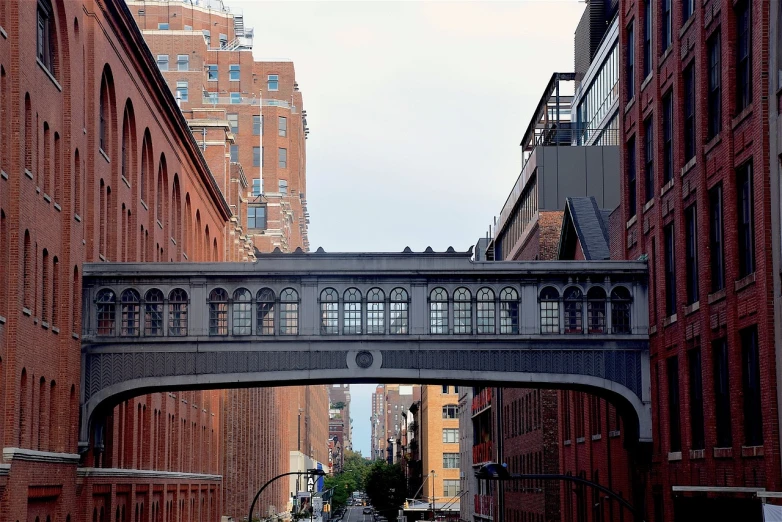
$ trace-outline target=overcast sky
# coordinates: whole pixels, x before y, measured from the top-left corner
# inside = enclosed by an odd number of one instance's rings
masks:
[[[256,59],[293,59],[311,131],[307,143],[307,199],[311,219],[309,237],[312,250],[321,246],[327,251],[401,251],[407,246],[422,252],[428,245],[440,252],[451,246],[464,252],[486,233],[513,186],[521,168],[521,153],[518,145],[551,73],[573,70],[573,34],[585,5],[575,0],[523,0],[514,2],[374,1],[269,2],[226,0],[227,5],[243,10],[246,26],[255,28],[254,55]],[[370,398],[375,385],[353,385],[351,411],[354,422],[354,448],[369,456]]]

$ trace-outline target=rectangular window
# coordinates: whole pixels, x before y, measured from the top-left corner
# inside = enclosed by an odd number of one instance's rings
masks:
[[[238,156],[238,145],[230,145],[230,161],[235,163],[239,161]]]
[[[185,54],[177,55],[177,71],[189,71],[189,55]]]
[[[707,41],[708,71],[708,134],[707,138],[711,139],[721,132],[721,39],[720,32],[718,31]]]
[[[278,75],[268,75],[267,78],[267,90],[270,91],[277,91],[279,86]]]
[[[168,71],[169,69],[169,56],[167,55],[157,55],[157,64],[160,70],[163,71]]]
[[[758,345],[757,332],[757,327],[753,326],[740,332],[742,348],[742,386],[744,402],[743,413],[744,417],[745,446],[758,446],[763,444],[762,417]]]
[[[444,394],[448,394],[448,388],[450,388],[446,385],[443,385],[442,388],[442,393]]]
[[[261,187],[261,181],[263,181],[259,178],[255,178],[253,179],[252,180],[252,194],[253,196],[257,196],[261,195],[262,190]]]
[[[737,170],[736,190],[737,194],[738,242],[739,278],[755,272],[754,233],[753,186],[752,173],[752,163],[748,162]]]
[[[285,148],[279,148],[278,151],[278,167],[281,168],[287,168],[287,149]]]
[[[628,200],[628,216],[631,218],[636,215],[637,211],[636,176],[636,149],[635,136],[632,136],[627,144],[627,169],[628,181],[627,186]]]
[[[217,104],[219,100],[217,92],[208,92],[207,95],[207,103]]]
[[[663,184],[666,184],[673,179],[673,106],[672,93],[670,92],[664,96],[662,101],[663,105],[663,170]]]
[[[219,37],[218,35],[220,47],[221,49],[225,48],[228,42],[228,39],[227,34],[221,33],[219,33]]]
[[[205,30],[202,31],[202,32],[206,45],[207,49],[211,48],[210,47],[211,41],[211,34],[210,30]]]
[[[717,447],[732,447],[732,442],[731,423],[729,377],[728,350],[727,340],[725,338],[714,341],[712,345],[713,351],[714,385]]]
[[[671,4],[672,0],[662,0],[662,9],[661,32],[661,52],[665,52],[669,48],[672,43],[672,23]]]
[[[238,127],[238,113],[229,113],[226,115],[229,123],[230,127],[232,133],[238,133],[239,128]]]
[[[443,453],[443,468],[448,469],[458,469],[460,466],[460,453]]]
[[[253,147],[253,166],[256,167],[260,167],[261,165],[261,147]]]
[[[645,134],[645,201],[648,202],[652,200],[654,196],[654,145],[653,122],[652,117],[650,117],[644,122]]]
[[[278,191],[279,193],[284,195],[288,194],[288,182],[285,180],[278,180]]]
[[[442,411],[442,419],[456,419],[458,414],[457,409],[457,405],[453,404],[443,406]]]
[[[736,112],[737,114],[744,110],[752,101],[752,74],[751,51],[751,31],[750,0],[741,0],[735,7],[737,37],[736,41]]]
[[[459,480],[447,479],[443,481],[443,496],[450,498],[458,496],[459,492]]]
[[[218,65],[214,64],[211,64],[207,65],[207,77],[208,81],[217,81],[218,79]]]
[[[262,131],[262,119],[261,115],[253,115],[253,135],[261,135]]]
[[[685,243],[686,251],[685,251],[687,298],[687,304],[693,304],[699,300],[699,286],[697,248],[697,218],[696,205],[694,204],[685,209]]]
[[[672,223],[664,228],[665,254],[665,296],[666,316],[669,317],[676,313],[676,278],[675,243],[674,228]]]
[[[181,102],[187,102],[189,95],[188,81],[178,81],[176,85],[177,94]]]
[[[169,28],[169,23],[158,23],[158,30],[168,30]]]
[[[669,452],[676,452],[681,451],[681,436],[680,413],[679,378],[679,374],[678,357],[675,356],[667,359],[668,406],[669,420]]]
[[[695,129],[695,73],[694,64],[690,64],[685,70],[683,76],[684,82],[684,159],[685,163],[692,159],[695,155],[696,136]]]
[[[247,213],[248,213],[248,229],[266,229],[267,225],[266,212],[266,206],[249,205]]]
[[[704,414],[702,379],[701,348],[696,348],[688,352],[689,380],[690,418],[692,445],[692,449],[705,449]]]
[[[241,93],[237,92],[231,92],[230,95],[230,103],[233,104],[240,104],[241,102]]]
[[[287,118],[285,117],[280,117],[282,116],[278,117],[278,135],[281,137],[285,137],[287,134]]]
[[[635,24],[633,21],[628,28],[627,33],[628,33],[627,38],[626,77],[627,95],[628,99],[634,98],[635,92],[635,45],[634,28]]]
[[[442,432],[442,443],[459,443],[458,436],[458,428],[444,428]]]
[[[229,80],[232,81],[239,81],[240,79],[240,65],[238,64],[230,64],[229,67]]]
[[[724,288],[725,283],[723,231],[723,218],[722,185],[718,184],[709,191],[709,198],[710,210],[709,214],[710,252],[711,288],[711,292],[715,292]]]
[[[682,25],[687,22],[694,12],[694,0],[683,0],[682,5]]]
[[[643,38],[644,40],[643,45],[644,59],[643,68],[644,78],[648,77],[651,73],[652,69],[652,48],[651,44],[652,28],[652,4],[653,0],[645,0],[644,11],[644,31]]]

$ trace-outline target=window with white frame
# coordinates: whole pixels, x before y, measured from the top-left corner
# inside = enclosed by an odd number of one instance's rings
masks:
[[[178,54],[177,57],[177,71],[189,71],[189,55],[185,54]]]
[[[229,80],[232,81],[239,81],[240,79],[240,65],[238,64],[230,64],[229,67]]]
[[[188,101],[189,92],[188,83],[187,81],[177,81],[176,88],[179,99],[184,102]]]
[[[267,90],[270,91],[277,91],[279,86],[279,84],[278,75],[268,75],[267,78]]]
[[[157,55],[157,64],[160,70],[163,71],[168,71],[169,69],[169,56],[167,55]]]
[[[280,194],[287,195],[288,193],[288,184],[286,180],[278,180],[278,191]]]

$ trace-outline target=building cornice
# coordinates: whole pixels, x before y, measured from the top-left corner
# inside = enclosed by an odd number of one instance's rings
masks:
[[[197,482],[218,482],[222,481],[222,475],[191,473],[166,471],[131,469],[81,467],[77,469],[77,476],[80,478],[127,478],[146,479],[167,480]]]
[[[62,464],[78,464],[80,457],[78,454],[52,452],[41,451],[21,448],[7,447],[3,449],[3,462],[11,462],[15,460],[19,460],[33,462],[53,463]]]

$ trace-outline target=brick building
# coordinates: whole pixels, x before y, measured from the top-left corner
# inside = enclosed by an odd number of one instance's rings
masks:
[[[446,515],[459,512],[461,493],[458,403],[459,399],[459,387],[446,385],[422,385],[421,390],[420,427],[420,447],[423,477],[421,497],[433,506],[437,512]]]
[[[654,424],[650,489],[654,520],[762,520],[756,490],[780,490],[779,427],[772,258],[772,211],[778,214],[778,200],[771,200],[769,164],[769,31],[772,3],[756,0],[687,2],[677,3],[624,0],[620,2],[619,21],[621,49],[622,177],[621,221],[624,257],[635,259],[645,254],[650,261],[650,312],[652,408]]]

